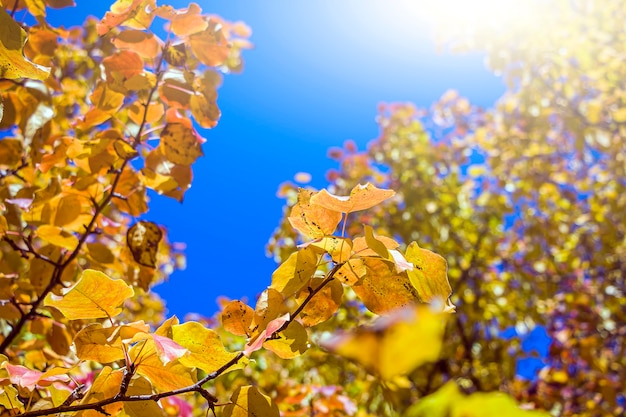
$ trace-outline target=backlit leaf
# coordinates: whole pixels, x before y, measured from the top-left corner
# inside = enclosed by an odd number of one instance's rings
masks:
[[[319,205],[328,209],[344,213],[348,213],[367,209],[372,207],[395,195],[394,190],[380,189],[369,183],[363,185],[359,184],[352,189],[349,196],[338,196],[328,193],[325,189],[311,196],[310,203]]]
[[[0,78],[12,79],[29,78],[40,80],[44,80],[48,78],[51,69],[36,64],[28,60],[23,53],[23,48],[27,37],[26,33],[13,19],[4,8],[0,7]]]
[[[312,248],[304,248],[296,252],[292,253],[289,258],[278,267],[272,275],[272,283],[270,287],[280,292],[285,298],[290,296],[299,291],[311,278],[317,269],[318,257]]]
[[[156,256],[158,249],[158,245],[162,238],[162,232],[158,226],[154,223],[146,221],[139,221],[129,229],[127,233],[127,243],[136,262],[142,265],[150,267],[156,267]]]
[[[197,59],[204,64],[211,67],[215,67],[224,64],[230,53],[230,47],[221,29],[221,24],[215,20],[210,20],[206,29],[200,32],[195,33],[189,36],[188,44]]]
[[[49,225],[42,225],[38,227],[36,233],[38,237],[46,242],[60,247],[67,250],[72,251],[77,247],[78,243],[78,239],[72,234],[62,229],[61,227]]]
[[[123,342],[131,340],[136,333],[141,332],[149,332],[149,326],[142,322],[138,322],[127,325],[111,327],[104,327],[99,323],[93,323],[82,329],[78,332],[74,338],[74,342],[76,349],[76,355],[82,360],[91,360],[103,363],[110,363],[124,358]]]
[[[1,366],[8,371],[11,383],[22,387],[32,391],[38,387],[45,387],[57,382],[66,382],[70,380],[67,374],[69,373],[70,369],[54,367],[44,372],[29,369],[20,365],[12,365],[5,361]]]
[[[356,283],[352,285],[352,288],[368,309],[377,314],[383,314],[392,310],[412,304],[420,301],[417,291],[412,285],[406,273],[397,273],[393,264],[378,258],[365,258],[363,261],[365,265],[366,272],[365,276]]]
[[[198,157],[203,156],[201,145],[201,140],[192,128],[189,128],[180,123],[168,123],[161,133],[161,141],[160,145],[167,159],[175,164],[186,165],[191,165]]]
[[[410,262],[414,264],[414,268],[408,272],[408,276],[412,284],[416,289],[421,301],[428,303],[437,297],[444,301],[448,299],[452,293],[452,289],[448,280],[447,271],[447,262],[443,257],[431,251],[420,248],[416,242],[412,242],[408,247],[406,251],[406,259]]]
[[[298,201],[292,208],[288,219],[293,228],[304,235],[310,238],[318,238],[329,235],[332,235],[335,231],[342,218],[342,214],[340,212],[311,203],[311,197],[317,194],[309,190],[300,188],[298,194]]]
[[[327,320],[334,315],[341,304],[343,293],[343,286],[339,280],[335,279],[330,281],[327,285],[310,300],[301,312],[299,316],[304,327],[312,327]],[[301,290],[295,299],[300,306],[309,294],[308,288],[315,289],[324,281],[324,278],[312,278],[307,287]]]
[[[406,375],[423,363],[433,361],[437,359],[442,346],[446,315],[435,313],[426,306],[419,307],[409,307],[395,311],[388,316],[379,318],[372,327],[364,327],[335,336],[323,342],[322,346],[331,351],[352,360],[383,379],[390,381],[399,376]]]
[[[180,363],[188,367],[193,367],[201,369],[206,373],[210,373],[215,371],[234,358],[238,354],[226,351],[217,333],[205,327],[197,322],[187,322],[187,323],[172,326],[172,338],[180,345],[189,350],[190,354],[180,358]]]
[[[290,359],[302,355],[308,348],[308,335],[306,329],[297,321],[292,321],[285,330],[282,331],[277,334],[276,338],[270,338],[263,343],[263,347],[273,352],[281,358],[284,359]]]
[[[231,403],[224,406],[223,413],[223,417],[280,417],[280,413],[278,408],[271,398],[262,393],[255,386],[243,386],[236,389],[231,398]]]
[[[162,41],[154,34],[145,32],[141,30],[128,29],[121,32],[114,38],[113,42],[116,47],[122,49],[131,49],[141,57],[147,59],[155,59],[161,51],[162,45]]]
[[[318,248],[324,252],[329,254],[335,263],[341,263],[345,262],[350,258],[352,250],[352,243],[351,239],[343,238],[332,236],[326,236],[299,246],[300,247],[306,247],[308,246]]]
[[[233,300],[226,305],[220,315],[222,324],[225,330],[236,335],[243,336],[249,336],[249,330],[254,318],[254,310],[243,302],[237,300]]]
[[[124,281],[112,279],[102,272],[88,269],[83,272],[78,282],[61,296],[49,292],[44,301],[44,305],[54,307],[63,313],[65,317],[71,320],[83,319],[110,318],[119,314],[122,310],[120,305],[134,294],[132,287],[128,286]]]
[[[197,381],[196,372],[183,365],[177,360],[172,361],[164,364],[157,352],[155,344],[152,338],[148,338],[143,341],[135,344],[131,349],[129,353],[131,359],[136,365],[138,374],[142,375],[149,379],[158,391],[168,391],[192,385]]]
[[[105,366],[100,372],[92,384],[84,398],[83,397],[79,404],[88,404],[97,402],[114,396],[118,391],[123,378],[123,370],[112,370],[110,366]],[[113,416],[123,409],[123,402],[116,402],[102,407],[103,411]],[[93,410],[85,410],[77,412],[76,416],[81,417],[97,417],[102,415],[99,411]]]

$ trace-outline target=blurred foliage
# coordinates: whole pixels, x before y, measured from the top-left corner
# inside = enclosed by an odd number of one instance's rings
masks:
[[[513,16],[498,29],[473,23],[442,29],[438,32],[442,47],[460,51],[486,51],[488,66],[506,81],[508,88],[492,110],[480,109],[454,91],[448,91],[429,109],[419,109],[410,103],[381,104],[377,119],[381,134],[362,152],[350,141],[328,153],[340,166],[327,174],[331,191],[341,195],[363,180],[396,190],[397,195],[378,208],[349,215],[346,230],[356,229],[365,221],[379,233],[392,236],[401,242],[419,241],[421,246],[446,255],[457,313],[448,322],[442,354],[434,364],[424,365],[410,375],[410,390],[393,392],[405,406],[455,380],[466,393],[500,390],[529,406],[564,416],[623,415],[626,404],[626,301],[625,297],[626,247],[626,91],[624,86],[626,46],[626,7],[622,1],[578,1],[533,2],[532,16]],[[535,326],[544,326],[551,340],[541,371],[531,380],[516,375],[517,360],[539,356],[537,351],[524,352],[521,342]],[[278,261],[297,238],[284,221],[271,239],[268,248]],[[285,182],[278,193],[292,202],[296,185]],[[503,338],[503,331],[516,329],[516,337]],[[455,411],[448,411],[433,415],[457,415]],[[380,393],[373,389],[368,391],[373,399]],[[407,415],[423,415],[414,410]]]

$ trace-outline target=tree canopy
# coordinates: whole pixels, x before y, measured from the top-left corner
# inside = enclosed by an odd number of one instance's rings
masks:
[[[267,247],[279,264],[255,304],[223,299],[218,317],[185,321],[165,316],[162,302],[149,289],[181,265],[183,254],[167,241],[167,228],[140,217],[148,209],[147,189],[180,201],[192,182],[192,165],[202,154],[200,128],[211,129],[218,122],[217,90],[224,74],[242,70],[242,51],[250,47],[248,26],[203,13],[196,3],[180,10],[148,0],[117,0],[102,20],[89,19],[81,27],[55,28],[46,22],[46,9],[72,6],[72,0],[0,0],[0,196],[0,415],[200,416],[210,412],[224,416],[282,416],[390,415],[417,416],[618,415],[624,412],[626,387],[624,271],[625,149],[626,102],[622,97],[625,12],[622,2],[544,2],[530,19],[518,19],[502,33],[461,27],[441,29],[442,43],[461,50],[486,49],[490,67],[508,81],[508,90],[492,110],[478,108],[452,90],[427,110],[408,103],[382,104],[379,109],[380,136],[362,152],[350,141],[328,152],[340,165],[328,174],[329,186],[321,191],[284,183],[278,193],[287,199],[286,214]],[[545,328],[551,340],[543,369],[531,380],[516,376],[517,360],[538,354],[522,347],[522,336],[537,326]],[[25,9],[33,24],[17,24],[12,15]],[[165,24],[165,36],[154,27]],[[513,327],[517,336],[503,337]]]

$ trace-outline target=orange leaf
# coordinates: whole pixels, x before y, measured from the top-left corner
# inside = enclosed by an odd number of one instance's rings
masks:
[[[105,68],[105,71],[108,84],[119,78],[118,73],[124,81],[142,73],[144,69],[144,63],[140,56],[135,52],[128,50],[124,50],[103,59],[102,64]]]
[[[362,185],[358,185],[353,188],[349,196],[338,196],[328,193],[325,189],[312,196],[310,202],[319,205],[328,209],[344,213],[349,213],[370,208],[395,195],[394,190],[380,189],[369,183]]]
[[[229,332],[239,336],[248,336],[249,329],[254,317],[254,310],[249,306],[238,300],[233,300],[226,305],[220,315],[223,327]]]
[[[171,20],[171,29],[174,34],[180,37],[183,37],[195,33],[204,31],[208,27],[208,23],[201,14],[202,10],[196,3],[190,3],[188,8],[184,9],[175,10]]]
[[[297,203],[293,206],[288,220],[293,228],[302,234],[310,238],[317,238],[333,234],[341,220],[342,215],[338,210],[329,209],[317,204],[312,204],[312,198],[319,194],[306,189],[299,188]]]
[[[341,304],[343,293],[343,286],[339,280],[335,279],[330,281],[327,285],[310,300],[300,314],[299,317],[302,323],[306,327],[312,327],[327,320],[334,315]],[[302,304],[309,294],[308,288],[317,288],[325,279],[315,277],[308,283],[307,288],[300,291],[296,298],[298,305]]]
[[[220,28],[221,24],[217,21],[211,20],[205,30],[191,35],[188,42],[193,53],[199,61],[208,66],[214,67],[224,64],[230,53],[230,47],[226,38]]]
[[[168,123],[161,133],[161,140],[160,145],[166,158],[175,164],[187,166],[193,164],[198,157],[203,156],[201,145],[202,141],[201,139],[192,128],[189,128],[180,123]]]
[[[122,310],[120,305],[134,294],[132,287],[128,286],[124,281],[111,279],[105,274],[99,271],[87,269],[82,274],[78,282],[61,297],[49,292],[44,301],[44,305],[55,307],[67,318],[71,320],[83,319],[110,318],[119,314]]]
[[[141,30],[128,29],[121,32],[114,38],[113,42],[118,49],[131,49],[137,53],[140,57],[152,60],[160,53],[163,46],[163,42],[158,37],[152,33],[148,33]]]
[[[352,288],[369,310],[377,314],[383,314],[394,309],[418,302],[419,298],[417,291],[412,285],[406,273],[397,273],[392,263],[378,258],[363,258],[366,269],[366,275],[356,283],[352,285]]]

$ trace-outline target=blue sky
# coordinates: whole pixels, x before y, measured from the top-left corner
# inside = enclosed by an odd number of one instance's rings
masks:
[[[325,187],[325,171],[336,166],[326,155],[328,148],[341,145],[346,139],[352,139],[362,148],[379,134],[375,121],[377,103],[408,100],[420,106],[428,106],[452,87],[478,105],[490,107],[504,90],[503,81],[487,71],[481,54],[437,54],[428,27],[411,1],[328,0],[306,1],[272,0],[268,1],[218,0],[197,2],[205,12],[217,14],[231,21],[242,20],[252,28],[255,49],[244,52],[245,68],[243,74],[226,76],[217,101],[223,115],[217,127],[201,134],[208,139],[204,146],[205,156],[194,165],[194,183],[182,203],[154,195],[145,218],[167,226],[171,241],[186,242],[187,270],[173,273],[169,281],[157,287],[156,291],[165,299],[170,313],[183,317],[188,311],[209,315],[217,310],[217,296],[254,299],[269,283],[276,265],[265,253],[265,243],[281,218],[283,201],[275,197],[278,185],[300,171],[312,173],[314,187]],[[109,2],[78,0],[79,7],[50,14],[53,24],[79,24],[88,13],[100,18],[107,9]],[[187,2],[171,1],[174,6],[183,7]]]

